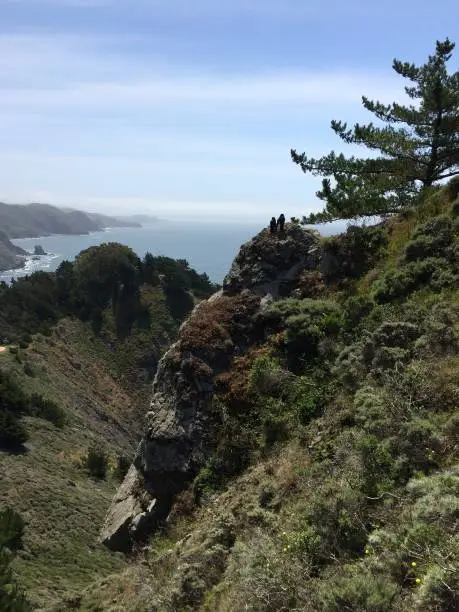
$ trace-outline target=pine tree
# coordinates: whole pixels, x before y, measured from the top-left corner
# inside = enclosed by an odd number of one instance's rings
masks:
[[[362,97],[363,106],[385,125],[379,127],[371,123],[367,125],[357,124],[350,130],[344,122],[332,120],[331,128],[346,143],[364,145],[371,150],[380,152],[378,156],[366,158],[347,157],[333,152],[319,159],[310,158],[291,149],[292,160],[305,172],[324,177],[321,190],[316,195],[327,204],[321,213],[313,214],[303,220],[307,223],[316,223],[342,219],[349,219],[397,212],[412,203],[424,189],[443,179],[459,174],[459,72],[448,74],[446,64],[451,57],[455,44],[447,39],[443,42],[437,41],[435,54],[422,66],[418,67],[410,63],[393,60],[393,68],[396,73],[411,81],[412,85],[404,87],[409,98],[419,103],[406,106],[395,102],[388,105]]]

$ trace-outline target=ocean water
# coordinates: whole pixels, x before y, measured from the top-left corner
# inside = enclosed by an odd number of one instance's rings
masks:
[[[24,268],[0,273],[0,279],[8,282],[12,277],[17,278],[39,270],[54,271],[63,260],[73,260],[76,255],[86,248],[106,242],[117,242],[130,246],[141,258],[148,251],[155,255],[163,255],[187,260],[191,266],[201,273],[206,272],[212,281],[221,283],[241,245],[263,229],[260,224],[250,223],[228,223],[162,221],[149,225],[145,225],[140,228],[114,228],[79,236],[56,235],[37,238],[16,239],[11,242],[32,253],[35,245],[40,244],[48,254],[36,260],[28,259]],[[344,230],[344,224],[339,223],[320,228],[321,234],[330,235]]]

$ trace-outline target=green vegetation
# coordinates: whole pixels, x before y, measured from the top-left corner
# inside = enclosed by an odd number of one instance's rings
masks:
[[[197,274],[186,262],[148,256],[142,261],[128,248],[113,243],[82,252],[74,263],[64,262],[55,273],[35,273],[10,285],[0,284],[0,343],[7,348],[0,355],[0,498],[23,516],[27,523],[23,538],[24,546],[16,555],[2,550],[0,563],[7,596],[14,592],[14,573],[34,608],[49,608],[59,599],[73,597],[93,580],[124,569],[128,562],[120,555],[112,554],[97,542],[98,533],[113,494],[127,471],[139,440],[146,405],[151,392],[151,381],[161,354],[175,337],[182,318],[199,298],[210,295],[216,288],[205,275]],[[175,290],[175,310],[170,309],[167,292]],[[0,609],[8,609],[5,604],[0,598]]]
[[[6,612],[27,612],[31,609],[24,596],[15,579],[10,565],[16,551],[22,547],[22,541],[24,530],[24,522],[21,516],[10,507],[0,508],[0,609]]]
[[[16,380],[7,373],[0,370],[0,447],[14,449],[21,448],[28,438],[27,432],[19,418],[24,415],[32,415],[49,421],[59,428],[65,424],[65,413],[56,403],[34,392],[29,397],[24,393]]]
[[[131,460],[122,454],[117,456],[116,460],[116,464],[113,471],[115,478],[122,482],[128,471],[131,464]]]
[[[82,465],[88,472],[92,477],[99,479],[103,479],[106,477],[108,466],[108,457],[105,451],[102,449],[93,446],[88,449],[87,455],[83,459]]]
[[[82,251],[73,263],[64,260],[55,273],[38,272],[17,280],[9,287],[4,283],[0,283],[0,324],[4,343],[28,343],[32,334],[39,333],[47,334],[60,319],[66,316],[76,316],[91,323],[95,333],[101,333],[106,317],[110,315],[117,338],[125,338],[130,335],[134,325],[146,329],[153,324],[154,315],[149,309],[149,304],[142,300],[151,288],[158,287],[165,296],[167,310],[175,326],[182,321],[194,305],[194,298],[209,297],[216,289],[205,274],[201,275],[189,267],[188,262],[164,257],[154,257],[148,253],[142,262],[130,248],[116,243],[107,243]]]
[[[432,185],[438,175],[408,177],[394,151],[420,155],[416,138],[433,136],[415,126],[413,134],[356,127],[354,137],[335,124],[344,139],[364,136],[382,147],[388,158],[373,160],[376,168],[392,170],[388,180],[359,182],[354,171],[373,167],[356,159],[346,186],[357,196],[349,217],[404,205],[404,194],[413,206],[373,227],[350,227],[345,234],[319,242],[320,266],[288,282],[280,299],[269,301],[247,291],[225,294],[202,304],[181,328],[179,339],[162,363],[181,409],[204,443],[190,454],[190,484],[175,497],[169,516],[148,541],[128,558],[107,551],[96,538],[111,497],[127,470],[137,445],[155,363],[196,300],[214,291],[207,277],[190,270],[187,262],[147,255],[142,262],[129,248],[111,243],[82,252],[74,263],[65,262],[54,275],[37,274],[0,290],[0,315],[9,350],[1,356],[0,416],[13,430],[2,457],[1,494],[11,508],[0,513],[0,596],[23,600],[11,574],[13,570],[33,606],[58,610],[181,610],[334,611],[453,612],[459,608],[459,483],[457,406],[459,398],[458,180],[441,187]],[[437,56],[421,69],[395,62],[400,73],[426,83],[419,110],[366,102],[377,114],[413,120],[431,119],[431,77],[441,75],[440,83],[454,90],[456,81],[443,70],[451,49],[448,42],[437,45]],[[456,116],[448,111],[418,168],[430,164],[433,150],[448,158],[450,142],[441,141]],[[275,267],[277,242],[265,235],[251,243],[259,262],[265,245]],[[167,418],[160,444],[170,442]],[[418,179],[426,185],[419,191],[412,186]],[[195,408],[205,394],[205,409]]]
[[[365,159],[337,155],[333,152],[320,159],[308,158],[305,153],[297,154],[295,150],[291,151],[292,160],[305,172],[326,177],[317,196],[326,202],[324,211],[305,218],[304,223],[317,223],[398,212],[415,202],[420,192],[441,180],[459,174],[458,143],[459,101],[459,72],[448,74],[446,64],[450,60],[455,45],[447,39],[442,42],[437,41],[435,53],[423,66],[418,67],[411,63],[394,60],[393,67],[396,73],[412,82],[404,90],[412,100],[419,101],[419,106],[405,106],[395,102],[388,105],[362,97],[363,106],[385,125],[379,127],[371,123],[367,125],[356,124],[351,130],[344,122],[333,120],[330,127],[347,144],[365,145],[369,150],[379,152],[379,157],[371,156]]]
[[[265,306],[254,322],[260,329],[258,340],[215,377],[211,436],[213,451],[190,487],[177,498],[167,525],[151,539],[142,564],[133,564],[130,574],[116,575],[87,590],[82,599],[82,610],[97,606],[119,610],[221,610],[244,609],[270,611],[294,609],[309,610],[452,611],[458,609],[459,577],[458,505],[457,404],[459,396],[459,301],[455,249],[458,240],[454,189],[450,185],[434,189],[410,213],[375,228],[363,228],[323,242],[323,253],[340,253],[340,268],[324,269],[320,299],[285,297]],[[188,321],[181,335],[186,351],[198,348],[203,358],[218,363],[232,337],[232,312],[242,313],[237,295],[206,304],[197,322]],[[186,367],[205,376],[205,362],[190,358]],[[366,246],[359,263],[357,244]],[[439,281],[447,273],[450,282]]]

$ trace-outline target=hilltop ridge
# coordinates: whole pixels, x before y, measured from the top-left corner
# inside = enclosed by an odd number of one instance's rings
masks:
[[[104,215],[93,213],[88,213],[78,210],[65,210],[46,204],[35,203],[24,205],[7,204],[0,202],[0,226],[9,239],[43,236],[53,234],[67,234],[71,235],[86,234],[93,231],[99,231],[107,227],[141,227],[136,221],[125,219],[121,220]]]

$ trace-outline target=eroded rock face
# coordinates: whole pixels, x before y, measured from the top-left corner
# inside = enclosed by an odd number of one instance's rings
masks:
[[[319,234],[313,230],[307,230],[296,224],[287,224],[284,232],[271,235],[268,229],[263,231],[253,239],[242,246],[224,282],[223,289],[224,294],[233,294],[245,289],[249,289],[260,295],[270,294],[275,298],[281,294],[283,287],[291,285],[305,269],[316,269],[319,262]]]
[[[122,484],[115,495],[100,534],[100,541],[113,550],[117,550],[125,552],[129,551],[132,547],[133,540],[132,535],[132,529],[133,525],[137,526],[144,516],[146,510],[150,515],[154,509],[155,503],[153,499],[145,511],[142,506],[142,496],[138,495],[142,488],[142,480],[136,468],[132,465],[129,470]]]
[[[180,330],[178,339],[161,359],[153,385],[153,395],[144,434],[129,472],[114,499],[101,534],[101,540],[113,549],[126,550],[137,539],[155,528],[156,523],[167,516],[176,494],[185,488],[212,454],[215,448],[215,432],[219,422],[218,409],[213,406],[213,388],[215,377],[230,369],[234,357],[242,355],[263,337],[259,314],[273,298],[278,297],[281,284],[293,282],[305,267],[317,265],[318,255],[318,235],[289,224],[284,235],[271,236],[267,230],[243,246],[225,282],[224,289],[197,305]]]

